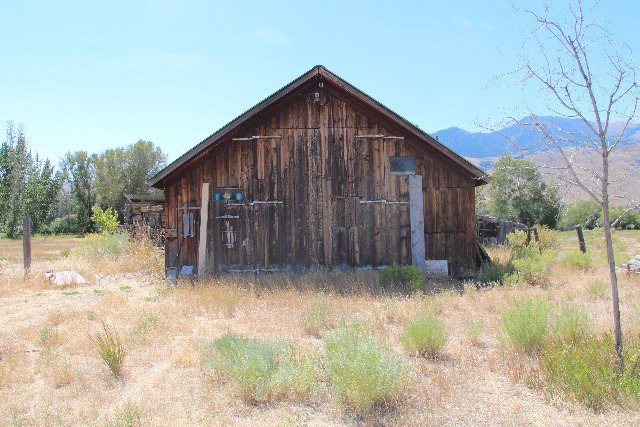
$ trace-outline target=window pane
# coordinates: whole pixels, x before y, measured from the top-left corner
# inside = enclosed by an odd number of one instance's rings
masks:
[[[415,173],[415,158],[407,156],[391,156],[390,159],[390,170],[392,174],[411,174]]]

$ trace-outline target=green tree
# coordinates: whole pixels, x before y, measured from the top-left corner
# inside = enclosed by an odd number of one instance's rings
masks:
[[[21,215],[28,215],[31,219],[32,232],[41,232],[45,226],[53,220],[57,194],[60,184],[54,169],[48,160],[41,161],[37,154],[33,156],[28,147],[22,126],[16,129],[10,121],[7,127],[7,138],[0,148],[0,229],[9,237],[18,236],[21,232]]]
[[[9,122],[7,126],[7,137],[3,146],[6,168],[3,174],[4,176],[3,205],[1,210],[3,230],[7,236],[11,238],[20,234],[19,225],[22,212],[20,200],[25,190],[27,167],[29,161],[25,135],[22,127],[15,128],[13,123]]]
[[[100,206],[112,208],[117,211],[121,211],[124,205],[127,169],[125,149],[120,148],[106,150],[95,157],[95,181],[94,185],[97,202]]]
[[[580,225],[588,229],[592,229],[596,227],[600,221],[602,214],[602,209],[599,203],[590,199],[585,200],[581,200],[566,207],[563,214],[563,227],[568,228]]]
[[[154,175],[166,165],[166,156],[159,147],[155,147],[153,143],[149,141],[140,140],[124,148],[109,149],[96,156],[95,165],[95,189],[97,201],[101,206],[113,208],[122,215],[125,201],[125,194],[135,194],[148,195],[159,191],[147,185],[147,179]]]
[[[91,209],[95,201],[95,197],[93,189],[95,162],[94,156],[90,156],[86,151],[79,151],[75,153],[67,153],[62,162],[62,168],[65,172],[65,178],[69,185],[76,204],[75,211],[78,230],[83,233],[91,230]]]
[[[93,214],[91,218],[94,223],[97,224],[98,229],[101,233],[108,234],[113,234],[116,230],[119,223],[117,213],[111,208],[102,209],[97,204],[92,207]]]
[[[557,184],[546,185],[543,181],[540,173],[535,165],[529,161],[514,159],[507,156],[497,162],[491,175],[491,180],[486,190],[488,213],[503,219],[533,224],[541,224],[553,227],[557,226],[561,205]]]

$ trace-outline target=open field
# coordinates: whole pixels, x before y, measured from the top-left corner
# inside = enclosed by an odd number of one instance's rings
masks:
[[[169,289],[161,279],[161,255],[144,244],[126,253],[98,259],[86,256],[50,257],[58,250],[52,238],[46,251],[34,255],[33,271],[25,278],[20,268],[20,241],[0,241],[3,259],[0,268],[0,425],[348,425],[362,422],[381,425],[601,425],[640,425],[638,401],[612,401],[596,412],[562,393],[552,393],[523,380],[533,359],[514,351],[506,344],[501,315],[515,300],[532,295],[558,305],[573,303],[585,308],[593,331],[609,332],[611,323],[610,295],[597,279],[607,279],[602,256],[596,253],[593,267],[583,270],[562,265],[560,259],[577,245],[574,233],[559,233],[558,263],[553,269],[548,286],[498,286],[479,289],[466,283],[464,292],[443,291],[433,295],[381,294],[365,290],[377,280],[375,272],[341,273],[322,271],[295,278],[284,276],[226,278],[192,286],[187,283]],[[373,335],[388,344],[410,367],[405,394],[394,403],[358,417],[339,403],[325,371],[325,345],[342,319],[359,319]],[[309,393],[283,399],[271,399],[263,403],[247,402],[229,378],[201,363],[207,358],[203,344],[226,334],[285,341],[320,360],[315,369],[314,384]],[[435,357],[423,357],[407,352],[400,341],[405,321],[427,310],[442,321],[449,339]],[[126,352],[120,379],[113,376],[99,356],[91,337],[102,330],[102,321],[121,338]],[[626,335],[637,334],[640,323],[640,279],[620,275],[622,317]],[[69,269],[80,271],[92,285],[57,288],[41,278],[44,271]],[[616,245],[622,257],[640,253],[640,232],[616,232]],[[320,300],[325,308],[321,316],[324,322],[310,323],[307,314]],[[595,253],[603,249],[596,232],[587,232],[587,247]],[[58,241],[62,249],[76,240],[64,238]]]
[[[52,260],[61,257],[61,252],[67,251],[79,244],[83,240],[74,236],[44,236],[38,235],[32,237],[31,244],[32,254],[32,258],[36,260]],[[0,239],[0,261],[21,261],[23,256],[22,249],[22,239]]]

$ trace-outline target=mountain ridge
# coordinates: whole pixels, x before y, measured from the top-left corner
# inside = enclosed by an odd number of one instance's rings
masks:
[[[522,157],[526,154],[531,154],[552,150],[556,148],[540,142],[544,140],[542,132],[534,125],[539,119],[558,140],[572,139],[579,143],[564,143],[565,147],[574,147],[587,140],[586,136],[590,132],[583,120],[552,116],[527,116],[520,121],[491,132],[470,132],[459,127],[453,126],[430,134],[446,146],[464,157],[478,159],[490,157],[501,157],[507,155]],[[626,130],[620,143],[621,146],[635,144],[640,142],[640,123],[630,123]],[[617,122],[610,125],[614,132],[622,127],[621,123]],[[532,148],[525,152],[517,149],[514,142],[520,147]]]

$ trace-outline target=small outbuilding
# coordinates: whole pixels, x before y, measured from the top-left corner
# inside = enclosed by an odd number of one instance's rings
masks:
[[[150,180],[150,185],[164,190],[164,214],[166,267],[179,269],[190,265],[199,276],[227,272],[300,270],[322,266],[334,268],[374,268],[394,263],[415,264],[427,270],[430,260],[445,261],[450,275],[467,277],[476,270],[475,187],[486,183],[486,174],[411,123],[321,66],[316,66],[244,113],[185,153]]]
[[[130,226],[143,224],[155,229],[162,229],[164,217],[164,197],[161,195],[125,195],[126,199],[124,209],[124,224]]]

